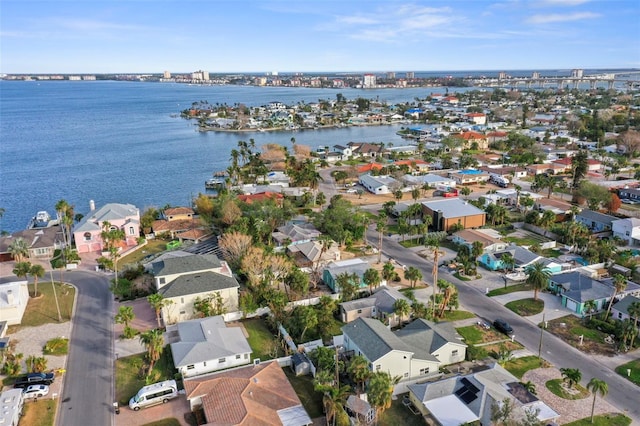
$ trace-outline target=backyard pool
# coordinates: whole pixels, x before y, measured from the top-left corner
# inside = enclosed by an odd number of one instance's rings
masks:
[[[463,169],[465,170],[461,170],[457,173],[469,175],[481,174],[482,172],[483,171],[472,169]]]

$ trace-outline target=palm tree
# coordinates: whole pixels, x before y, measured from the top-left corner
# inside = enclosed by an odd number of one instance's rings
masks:
[[[400,379],[400,377],[393,378],[388,372],[377,371],[372,374],[368,384],[368,396],[369,402],[376,412],[376,424],[381,414],[381,413],[390,407],[392,402],[392,397],[394,385],[398,383]]]
[[[620,274],[615,274],[613,277],[614,292],[609,302],[607,310],[604,319],[605,322],[608,317],[615,298],[617,294],[625,290],[627,285],[627,278]]]
[[[523,386],[523,388],[533,395],[537,395],[535,384],[530,381],[526,381],[528,382],[519,382],[519,384]]]
[[[507,252],[506,252],[504,253],[503,253],[500,259],[504,268],[512,272],[515,265],[515,259],[511,253]]]
[[[14,265],[13,274],[17,276],[19,278],[25,278],[25,280],[27,276],[30,272],[32,266],[30,262],[19,262]]]
[[[174,302],[168,299],[165,299],[163,295],[159,293],[155,293],[147,296],[147,300],[155,312],[158,325],[158,328],[161,328],[160,318],[160,314],[163,308],[170,304]]]
[[[594,421],[594,415],[596,398],[599,393],[603,397],[607,395],[608,391],[608,386],[606,382],[602,380],[593,377],[587,385],[587,388],[592,392],[594,397],[592,405],[591,416],[591,423],[595,422]]]
[[[117,324],[124,324],[125,328],[124,334],[126,336],[130,335],[130,323],[135,319],[135,315],[132,306],[120,306],[117,314],[115,315],[114,319]]]
[[[365,271],[363,276],[363,280],[369,287],[369,293],[372,294],[374,288],[379,285],[381,280],[379,272],[376,269],[370,268]]]
[[[33,277],[34,281],[34,296],[32,297],[37,297],[38,295],[37,289],[38,279],[43,277],[45,274],[45,270],[41,265],[37,264],[33,264],[30,268],[29,270],[29,274]]]
[[[595,301],[593,300],[589,300],[584,303],[584,311],[586,311],[589,315],[590,320],[593,314],[597,309],[597,305]]]
[[[382,278],[387,281],[389,281],[393,279],[395,275],[395,268],[393,264],[389,261],[383,265],[382,274]]]
[[[28,258],[29,252],[29,247],[26,241],[22,238],[18,237],[9,245],[7,250],[9,254],[13,257],[16,262],[21,262]]]
[[[569,389],[573,388],[575,384],[579,383],[582,377],[582,374],[580,370],[576,368],[560,368],[561,373],[564,381],[567,382]]]
[[[406,270],[404,275],[405,279],[409,280],[411,284],[411,288],[414,288],[417,282],[423,278],[421,271],[415,267],[411,266]]]
[[[363,355],[358,355],[352,358],[347,368],[347,372],[352,376],[352,378],[356,384],[356,388],[358,392],[358,385],[362,386],[364,392],[364,384],[369,378],[371,374],[371,370],[369,368],[369,362]]]
[[[623,322],[619,322],[620,338],[620,346],[622,347],[626,345],[628,341],[631,341],[638,333],[638,329],[635,325],[634,322],[629,319],[625,319]]]
[[[408,317],[409,314],[411,310],[411,308],[408,302],[404,299],[398,299],[394,302],[393,307],[394,313],[399,316],[399,321],[402,322],[404,317]]]
[[[376,222],[376,230],[378,233],[378,260],[377,264],[381,262],[382,248],[383,235],[385,231],[387,224],[387,216],[385,212],[380,212],[380,213]]]
[[[101,237],[104,243],[106,249],[109,253],[114,267],[115,278],[114,280],[116,287],[118,284],[118,280],[117,261],[120,256],[120,249],[118,245],[125,237],[125,233],[122,229],[112,226],[110,222],[104,221],[102,224],[102,228]]]
[[[141,343],[144,345],[147,350],[147,354],[149,362],[149,367],[147,375],[150,375],[152,370],[155,363],[160,357],[163,351],[164,345],[164,340],[162,332],[160,329],[152,329],[140,334],[139,338]]]
[[[631,303],[628,308],[627,311],[630,317],[634,319],[634,324],[637,329],[638,327],[638,323],[640,320],[640,302],[635,302]],[[634,341],[636,337],[637,333],[633,335],[631,340],[630,347],[633,348]]]
[[[534,300],[538,301],[538,291],[545,288],[548,284],[550,277],[550,272],[546,268],[544,264],[540,262],[536,262],[527,268],[527,275],[526,283],[531,286],[534,291]]]

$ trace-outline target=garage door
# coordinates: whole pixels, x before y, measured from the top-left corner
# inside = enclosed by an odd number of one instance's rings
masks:
[[[566,307],[569,309],[574,312],[576,312],[577,304],[575,301],[568,299],[567,298]]]

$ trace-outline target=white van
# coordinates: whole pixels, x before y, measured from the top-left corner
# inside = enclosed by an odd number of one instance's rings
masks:
[[[167,403],[169,400],[178,396],[177,384],[175,380],[169,380],[142,387],[135,396],[132,397],[129,402],[129,407],[137,412],[141,408],[143,408],[162,403]]]

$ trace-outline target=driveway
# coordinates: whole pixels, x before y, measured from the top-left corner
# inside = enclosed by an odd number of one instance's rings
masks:
[[[190,426],[185,419],[185,414],[190,414],[191,412],[189,403],[184,394],[181,394],[177,397],[170,401],[166,404],[162,404],[142,409],[138,411],[133,411],[127,406],[120,408],[120,414],[115,416],[115,426],[138,426],[147,424],[169,418],[174,418],[178,420],[182,426]]]
[[[525,318],[537,325],[541,323],[543,320],[548,321],[569,315],[574,314],[574,312],[561,305],[561,298],[550,293],[538,292],[538,298],[544,301],[544,311],[538,314],[526,317]],[[512,301],[520,300],[529,298],[533,298],[534,294],[532,290],[527,291],[515,292],[492,297],[492,299],[504,305]]]
[[[143,332],[152,329],[157,328],[157,321],[154,312],[146,298],[143,298],[132,301],[122,302],[114,302],[114,316],[118,311],[121,306],[129,306],[133,308],[135,317],[130,326],[139,332]],[[126,339],[122,338],[124,328],[124,324],[115,324],[113,330],[113,337],[115,344],[114,349],[116,358],[147,352],[137,336],[132,339]]]

